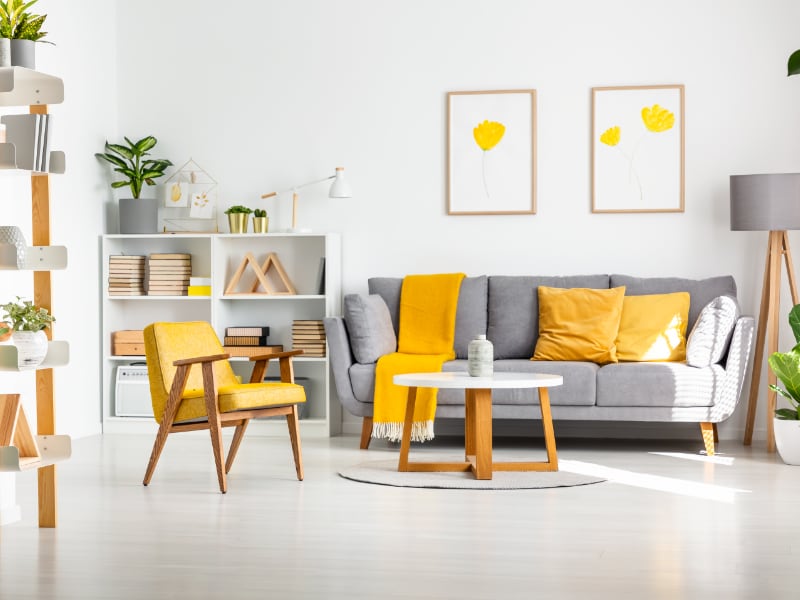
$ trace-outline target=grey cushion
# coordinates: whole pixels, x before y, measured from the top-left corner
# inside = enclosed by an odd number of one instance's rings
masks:
[[[352,386],[354,396],[359,402],[372,404],[374,401],[375,374],[376,368],[376,363],[368,364],[364,364],[354,363],[349,370],[349,375]]]
[[[551,287],[604,289],[609,287],[609,275],[578,275],[565,277],[547,276],[489,276],[489,304],[487,337],[494,345],[494,359],[521,358],[532,358],[538,336],[538,289],[540,285]]]
[[[731,338],[736,321],[740,314],[737,302],[729,296],[719,296],[707,304],[702,310],[688,337],[686,348],[686,363],[695,367],[704,367],[720,362],[725,354]]]
[[[732,276],[720,276],[703,279],[667,278],[646,278],[634,277],[626,275],[612,274],[610,280],[610,287],[626,286],[626,295],[637,295],[660,294],[684,291],[690,293],[690,306],[688,318],[687,331],[691,331],[701,311],[710,301],[719,296],[730,296],[736,299],[737,293],[736,285]]]
[[[694,368],[683,363],[670,362],[666,363],[621,363],[606,365],[600,368],[597,375],[597,407],[711,407],[721,391],[725,376],[725,370],[719,365],[702,368]]]
[[[477,335],[486,334],[487,324],[488,280],[485,275],[475,277],[466,277],[462,282],[459,292],[456,319],[454,347],[457,358],[467,358],[468,343]],[[376,277],[368,279],[368,289],[370,294],[379,294],[385,301],[390,313],[395,332],[399,332],[399,309],[403,278]]]
[[[395,351],[397,347],[397,340],[388,307],[382,297],[378,295],[371,295],[349,294],[344,297],[344,317],[350,337],[351,348],[356,361],[363,364],[368,364],[377,361],[379,357]]]

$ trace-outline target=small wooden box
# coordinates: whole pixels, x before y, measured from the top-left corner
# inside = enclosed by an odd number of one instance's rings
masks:
[[[143,330],[122,330],[120,331],[112,332],[112,355],[124,355],[129,356],[133,355],[137,356],[145,353],[144,347]]]

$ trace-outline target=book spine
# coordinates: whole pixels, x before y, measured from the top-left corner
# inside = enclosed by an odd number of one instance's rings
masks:
[[[231,336],[226,335],[224,338],[224,345],[229,346],[267,346],[267,336],[241,336],[237,335]]]
[[[226,336],[252,336],[267,337],[269,334],[269,326],[239,326],[237,327],[227,327],[225,333]]]

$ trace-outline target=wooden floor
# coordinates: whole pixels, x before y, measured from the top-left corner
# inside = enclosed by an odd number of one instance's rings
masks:
[[[378,442],[367,452],[357,450],[357,437],[303,441],[306,481],[296,481],[288,439],[245,438],[225,496],[218,492],[210,444],[204,435],[171,436],[149,488],[141,485],[152,439],[138,436],[109,435],[74,441],[73,459],[59,467],[60,525],[55,531],[36,528],[35,474],[18,475],[17,494],[24,520],[0,528],[0,596],[3,600],[213,598],[429,599],[588,598],[684,599],[689,598],[797,598],[797,567],[800,562],[800,467],[785,466],[759,444],[747,449],[740,442],[724,441],[713,460],[700,456],[701,442],[560,441],[558,450],[562,469],[599,472],[610,482],[582,487],[516,491],[477,491],[394,488],[353,482],[337,477],[337,468],[365,460],[397,456],[398,447]],[[540,441],[495,441],[498,456],[544,453]],[[411,452],[459,452],[460,439],[438,440]]]

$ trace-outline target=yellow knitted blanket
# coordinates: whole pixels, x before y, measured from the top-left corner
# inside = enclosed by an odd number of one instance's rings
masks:
[[[402,285],[399,314],[398,351],[381,357],[377,362],[376,372],[372,437],[398,441],[402,439],[408,388],[394,385],[392,377],[396,374],[440,371],[443,363],[455,357],[454,346],[456,309],[461,281],[466,276],[462,273],[455,274],[411,275],[405,277]],[[417,392],[411,439],[418,442],[433,439],[433,422],[436,409],[437,388],[419,388]]]

